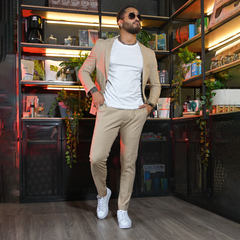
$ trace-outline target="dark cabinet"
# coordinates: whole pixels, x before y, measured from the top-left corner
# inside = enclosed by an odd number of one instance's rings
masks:
[[[94,127],[95,119],[80,119],[79,140],[77,153],[78,159],[71,169],[66,163],[65,156],[66,147],[65,136],[65,125],[62,119],[49,119],[38,121],[40,120],[29,120],[23,121],[22,149],[21,174],[21,202],[45,201],[58,200],[71,200],[96,199],[97,191],[91,173],[89,154]],[[139,153],[136,165],[136,175],[132,195],[137,196],[146,195],[150,196],[171,194],[171,157],[170,120],[147,120],[144,127],[141,138],[139,148]],[[114,142],[109,155],[107,163],[107,185],[112,191],[112,197],[117,199],[119,191],[120,175],[121,171],[120,160],[120,139],[118,135]]]
[[[141,136],[137,166],[138,192],[139,195],[162,195],[171,193],[171,186],[170,182],[171,178],[171,140],[170,136],[171,126],[171,120],[157,120],[153,119],[151,120],[147,120],[144,126]]]
[[[61,199],[61,163],[62,126],[62,122],[44,122],[42,119],[41,122],[31,121],[23,121],[22,142],[22,147],[21,176],[21,202],[34,201]]]
[[[201,155],[200,132],[199,126],[196,122],[197,117],[191,119],[178,119],[173,122],[173,137],[172,141],[173,153],[173,165],[174,187],[173,191],[175,195],[192,201],[197,202],[202,205],[207,205],[207,172],[205,166],[201,160]]]
[[[240,182],[240,154],[239,150],[240,140],[240,113],[238,112],[233,113],[211,116],[210,121],[212,131],[211,132],[211,197],[212,209],[220,214],[233,219],[240,222],[240,206],[239,202],[240,196],[239,188]]]

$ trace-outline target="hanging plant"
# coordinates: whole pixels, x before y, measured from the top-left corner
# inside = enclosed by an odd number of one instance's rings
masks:
[[[213,78],[208,79],[204,81],[206,87],[206,91],[205,96],[201,96],[202,102],[198,112],[197,112],[200,116],[200,118],[196,121],[199,125],[200,130],[200,139],[201,149],[202,163],[205,164],[206,168],[208,167],[208,162],[210,155],[210,149],[209,128],[209,119],[204,119],[202,114],[201,116],[200,113],[203,109],[203,105],[205,104],[206,108],[206,114],[208,118],[210,112],[213,108],[212,104],[213,100],[211,99],[217,94],[211,91],[219,89],[225,89],[226,87],[226,80],[230,79],[231,77],[229,73],[227,72],[222,72],[224,73],[214,75]]]
[[[59,93],[58,91],[58,96],[51,106],[48,114],[52,117],[58,102],[63,102],[67,109],[67,116],[65,117],[66,131],[66,141],[67,149],[65,153],[66,162],[72,169],[73,163],[77,163],[77,146],[79,142],[79,135],[78,137],[79,129],[79,121],[83,116],[84,112],[88,112],[90,108],[92,100],[92,97],[87,97],[81,98],[80,89],[80,81],[79,84],[79,89],[78,94],[69,93],[63,89]],[[60,63],[60,67],[65,68],[73,67],[74,69],[76,66],[78,71],[79,70],[88,56],[88,53],[82,56],[80,50],[79,54],[79,58],[72,58],[67,61]],[[96,76],[96,71],[94,71],[91,76],[94,83]],[[60,75],[62,70],[59,70],[58,74]]]
[[[171,97],[171,101],[174,101],[176,105],[174,106],[181,104],[180,96],[181,88],[185,79],[186,74],[188,73],[190,69],[190,65],[187,64],[191,63],[191,62],[196,59],[196,53],[189,51],[187,47],[183,48],[185,49],[179,48],[179,53],[177,54],[180,59],[180,63],[175,73],[175,76],[173,80],[172,81],[172,85],[175,85],[173,89],[172,90]]]

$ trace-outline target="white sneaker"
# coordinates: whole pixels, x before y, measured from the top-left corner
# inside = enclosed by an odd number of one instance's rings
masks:
[[[108,214],[109,209],[108,205],[111,194],[111,191],[108,187],[107,189],[107,195],[105,197],[101,197],[97,196],[98,202],[97,211],[97,215],[99,219],[105,219]]]
[[[132,224],[132,222],[128,215],[128,214],[127,210],[123,211],[125,210],[118,210],[117,212],[117,216],[120,229],[121,228],[131,228]]]

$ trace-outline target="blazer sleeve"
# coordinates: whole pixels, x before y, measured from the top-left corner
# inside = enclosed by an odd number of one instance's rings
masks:
[[[93,87],[97,87],[96,86],[92,80],[91,75],[94,71],[96,68],[96,58],[97,60],[96,54],[98,46],[98,40],[95,45],[92,49],[88,57],[87,58],[84,62],[78,73],[78,76],[86,92],[86,95]]]
[[[147,103],[151,103],[155,105],[156,105],[160,96],[161,90],[161,86],[159,80],[158,70],[156,56],[154,51],[151,51],[151,55],[150,60],[151,58],[150,73],[149,78],[150,90],[149,99],[148,97]]]

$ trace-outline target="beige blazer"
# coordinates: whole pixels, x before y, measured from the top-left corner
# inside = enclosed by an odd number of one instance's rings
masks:
[[[81,82],[87,94],[93,87],[97,87],[102,94],[104,93],[108,77],[109,64],[110,60],[110,56],[113,43],[118,36],[116,37],[104,40],[99,38],[88,57],[79,71],[78,75]],[[140,45],[143,58],[142,84],[142,91],[144,103],[153,103],[155,106],[160,95],[161,88],[159,80],[156,57],[154,51],[150,49],[139,43]],[[145,88],[148,81],[150,85],[150,91],[149,98],[147,101],[145,94]],[[96,82],[94,83],[91,78],[91,75],[96,68],[96,72],[97,70]],[[96,109],[92,104],[90,112],[92,114],[96,114]]]

